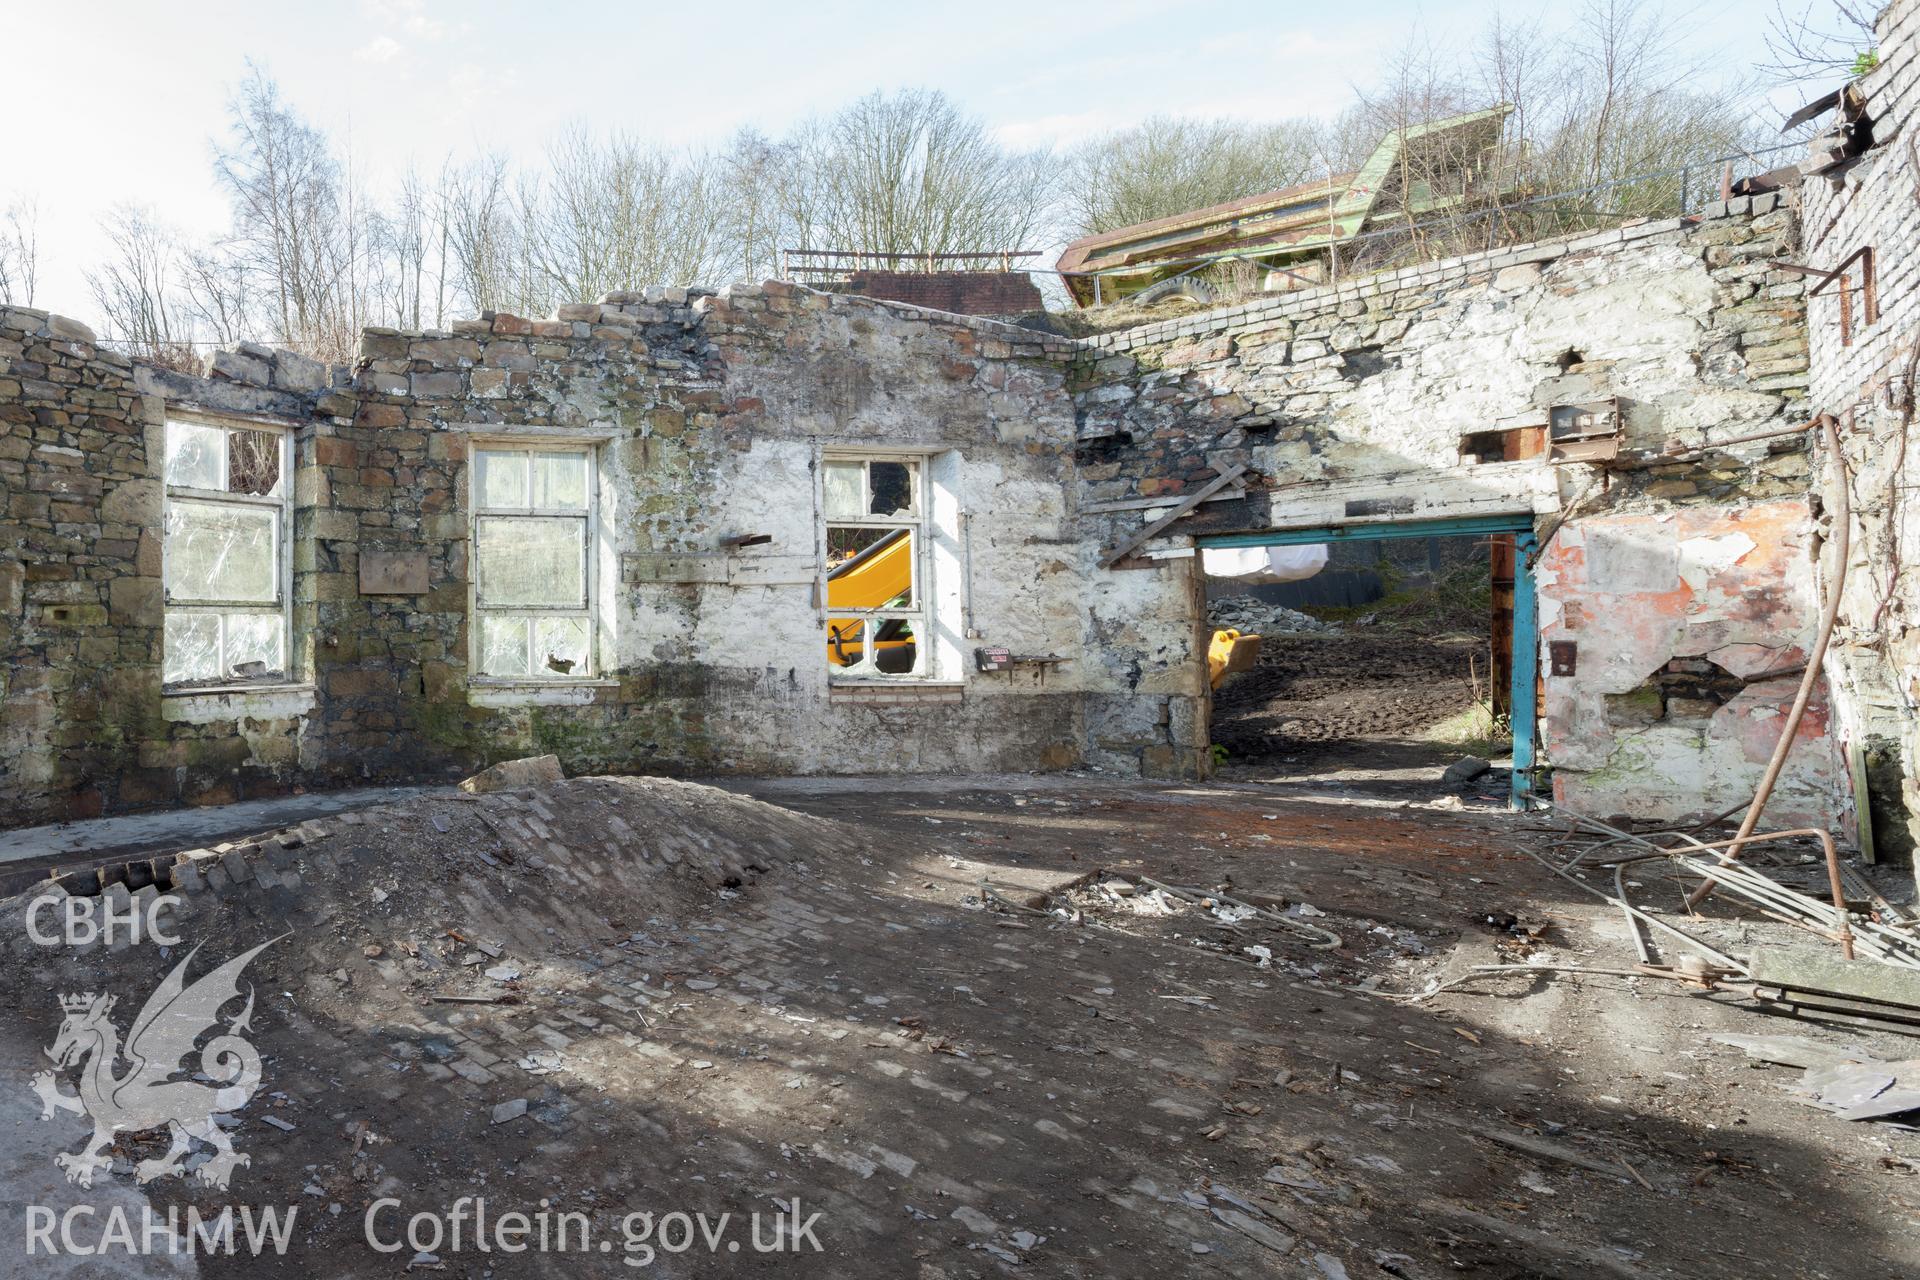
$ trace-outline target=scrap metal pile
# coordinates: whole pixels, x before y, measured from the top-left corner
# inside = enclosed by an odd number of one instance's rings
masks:
[[[1622,912],[1637,955],[1631,967],[1605,968],[1530,963],[1475,966],[1470,972],[1413,995],[1418,1000],[1498,974],[1585,973],[1662,978],[1706,990],[1730,991],[1785,1013],[1805,1012],[1896,1027],[1920,1028],[1920,919],[1885,899],[1858,871],[1841,861],[1830,834],[1808,829],[1703,841],[1682,830],[1637,834],[1559,806],[1554,810],[1571,825],[1558,847],[1569,855],[1560,863],[1525,848],[1519,850],[1585,894],[1613,904]],[[1673,922],[1692,917],[1701,903],[1715,892],[1736,900],[1756,914],[1833,942],[1840,959],[1786,958],[1761,947],[1742,960]],[[1783,883],[1791,871],[1807,866],[1807,859],[1779,858],[1774,876],[1735,860],[1737,850],[1790,841],[1818,841],[1829,902]],[[1678,892],[1677,910],[1663,912],[1629,897],[1628,869],[1640,874],[1663,864]],[[1590,875],[1610,871],[1611,891],[1593,884]],[[1676,950],[1670,962],[1662,957],[1661,947]]]

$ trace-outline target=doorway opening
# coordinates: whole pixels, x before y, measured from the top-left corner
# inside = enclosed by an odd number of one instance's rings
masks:
[[[1225,770],[1276,778],[1347,773],[1375,780],[1458,762],[1471,774],[1474,760],[1511,764],[1504,778],[1496,766],[1462,786],[1501,793],[1514,808],[1526,808],[1531,795],[1537,689],[1537,631],[1530,557],[1536,544],[1531,514],[1216,535],[1198,539],[1203,563],[1242,575],[1206,577],[1215,653],[1225,654],[1228,632],[1243,633],[1229,670],[1218,670],[1212,708],[1212,740]],[[1293,580],[1260,571],[1258,547],[1276,566],[1308,566]]]

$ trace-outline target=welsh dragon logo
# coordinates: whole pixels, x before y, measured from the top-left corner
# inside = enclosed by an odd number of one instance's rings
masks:
[[[260,1055],[240,1033],[250,1029],[254,998],[248,986],[245,1008],[199,1050],[199,1074],[211,1084],[177,1078],[202,1034],[218,1027],[221,1008],[241,995],[239,977],[246,964],[275,939],[248,950],[189,984],[184,975],[199,946],[177,964],[146,1002],[132,1024],[124,1046],[110,1017],[119,997],[91,992],[60,997],[65,1016],[55,1042],[46,1052],[61,1071],[78,1065],[77,1094],[62,1093],[56,1070],[38,1072],[31,1085],[43,1102],[41,1120],[51,1120],[57,1110],[86,1114],[95,1126],[91,1138],[80,1151],[55,1155],[69,1182],[90,1188],[95,1171],[110,1168],[113,1159],[105,1152],[116,1132],[168,1128],[172,1144],[163,1156],[139,1162],[134,1175],[141,1185],[166,1176],[179,1176],[195,1140],[210,1145],[215,1152],[196,1172],[200,1182],[226,1190],[234,1168],[251,1163],[249,1156],[236,1152],[213,1116],[246,1105],[262,1079]],[[128,1068],[116,1076],[114,1067],[123,1058]]]

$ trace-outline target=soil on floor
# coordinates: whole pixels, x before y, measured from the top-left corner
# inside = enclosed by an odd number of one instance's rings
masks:
[[[1391,744],[1428,743],[1435,728],[1467,713],[1474,707],[1476,678],[1484,695],[1488,664],[1486,645],[1470,638],[1426,639],[1397,634],[1349,634],[1337,636],[1288,635],[1264,637],[1257,667],[1228,677],[1214,698],[1212,741],[1227,749],[1229,762],[1263,762],[1300,756],[1377,755]],[[1452,748],[1435,745],[1432,754],[1444,757]]]

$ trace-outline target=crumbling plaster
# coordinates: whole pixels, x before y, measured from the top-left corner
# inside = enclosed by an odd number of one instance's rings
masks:
[[[1555,766],[1555,798],[1584,813],[1675,820],[1707,817],[1752,794],[1774,749],[1806,660],[1815,612],[1808,562],[1811,523],[1805,501],[1783,500],[1738,509],[1693,507],[1651,515],[1601,516],[1577,522],[1557,536],[1538,565],[1541,639],[1549,655],[1560,644],[1576,665],[1572,675],[1554,675],[1552,661],[1544,665],[1543,747]],[[1824,697],[1813,705],[1799,727],[1795,753],[1768,810],[1772,822],[1786,827],[1845,824],[1846,779],[1827,729]],[[1724,702],[1662,693],[1656,679],[1677,658],[1687,668],[1709,662],[1745,685]],[[1715,781],[1711,793],[1700,786],[1702,775]]]
[[[1874,842],[1882,858],[1910,857],[1920,828],[1920,573],[1920,522],[1912,515],[1920,482],[1920,440],[1913,440],[1916,352],[1920,343],[1920,202],[1915,199],[1914,129],[1920,108],[1920,3],[1898,0],[1882,9],[1877,22],[1878,66],[1854,83],[1872,123],[1874,148],[1831,173],[1808,176],[1798,187],[1805,211],[1805,263],[1832,270],[1864,246],[1873,250],[1879,318],[1869,324],[1858,291],[1861,267],[1853,263],[1852,340],[1841,334],[1838,289],[1827,288],[1810,308],[1811,380],[1808,411],[1836,414],[1851,481],[1852,527],[1839,621],[1825,667],[1833,684],[1836,730],[1861,767],[1871,797]],[[1815,492],[1831,494],[1835,473],[1822,454],[1816,461]]]
[[[1633,682],[1716,626],[1715,654],[1740,662],[1802,642],[1809,599],[1806,537],[1771,525],[1737,556],[1724,528],[1758,505],[1805,503],[1807,460],[1793,438],[1661,458],[1662,447],[1768,430],[1795,421],[1806,382],[1803,280],[1769,264],[1794,248],[1794,214],[1776,201],[1370,276],[1079,343],[992,323],[774,283],[712,293],[657,289],[563,307],[547,321],[492,315],[429,334],[369,329],[354,368],[329,370],[267,348],[242,348],[202,381],[130,363],[60,317],[15,308],[0,314],[0,472],[9,487],[7,538],[17,554],[0,575],[12,631],[0,780],[12,818],[254,793],[304,782],[418,774],[530,751],[557,751],[572,768],[873,772],[1097,766],[1147,775],[1198,775],[1208,768],[1202,620],[1193,560],[1177,555],[1194,533],[1495,513],[1533,513],[1548,544],[1541,599],[1556,627],[1579,597],[1573,560],[1609,537],[1596,520],[1623,520],[1671,549],[1688,597],[1684,635],[1670,644],[1604,628],[1583,638],[1583,660]],[[158,435],[170,407],[269,416],[294,430],[294,669],[284,690],[162,698],[158,683]],[[531,687],[475,681],[469,670],[468,460],[476,438],[527,431],[595,441],[601,458],[600,647],[595,680]],[[833,448],[918,451],[930,459],[937,680],[840,688],[828,679],[821,628],[814,466]],[[1685,735],[1596,722],[1580,682],[1546,684],[1551,762],[1591,800],[1659,780],[1638,811],[1696,812],[1732,804],[1758,729],[1786,695],[1773,681],[1752,683]],[[1547,404],[1619,396],[1632,466],[1601,476],[1537,459],[1471,462],[1461,437],[1532,421]],[[1145,569],[1099,569],[1101,556],[1167,508],[1113,505],[1173,498],[1237,463],[1253,468],[1246,498],[1207,504],[1150,548],[1174,556]],[[362,590],[363,554],[421,561],[425,588],[394,596]],[[1797,759],[1782,795],[1839,804],[1829,767]],[[971,669],[981,643],[1055,661],[988,676]],[[1769,612],[1744,616],[1728,602],[1734,584],[1757,585]],[[770,541],[730,550],[722,540],[748,533]],[[1551,728],[1581,725],[1577,745]]]
[[[220,359],[210,380],[137,365],[100,347],[80,325],[25,308],[1,312],[0,475],[8,489],[6,600],[10,657],[0,768],[6,817],[18,821],[181,800],[221,800],[315,783],[449,771],[528,751],[557,751],[573,769],[813,771],[1020,770],[1091,764],[1131,773],[1192,777],[1207,768],[1191,582],[1153,574],[1106,582],[1094,570],[1102,527],[1070,512],[1074,422],[1065,361],[1074,344],[998,324],[772,283],[711,293],[656,289],[563,308],[548,321],[492,315],[438,334],[369,329],[354,368],[323,371],[291,354],[253,346]],[[182,409],[279,421],[294,433],[293,664],[284,688],[163,695],[159,684],[159,458],[166,414]],[[599,460],[599,649],[594,680],[528,685],[476,680],[469,669],[469,460],[477,440],[527,435],[595,443]],[[915,451],[929,460],[936,679],[848,685],[829,681],[820,605],[815,464],[830,449]],[[362,583],[362,556],[423,565],[421,583],[398,592]],[[990,644],[1054,661],[991,674],[974,671],[973,648]],[[728,549],[724,537],[769,534],[767,544]]]
[[[1097,338],[1077,370],[1084,503],[1192,491],[1223,468],[1244,463],[1255,473],[1244,500],[1207,503],[1152,545],[1171,555],[1198,534],[1530,513],[1547,548],[1538,566],[1543,649],[1585,615],[1577,676],[1544,679],[1541,736],[1563,800],[1612,812],[1672,818],[1722,810],[1750,794],[1795,681],[1755,681],[1712,715],[1650,727],[1607,719],[1605,695],[1633,690],[1676,656],[1713,654],[1748,677],[1806,643],[1814,604],[1804,443],[1790,435],[1686,455],[1660,456],[1672,442],[1690,445],[1787,429],[1804,420],[1807,371],[1804,280],[1771,264],[1796,251],[1794,211],[1776,196],[1674,219],[1451,260],[1274,297]],[[1584,465],[1554,466],[1541,457],[1477,463],[1463,453],[1463,437],[1537,420],[1546,406],[1618,397],[1627,465],[1603,473]],[[1777,818],[1844,813],[1848,799],[1816,706],[1771,813]],[[1115,542],[1171,506],[1113,513]],[[1595,583],[1584,570],[1590,551],[1603,569]]]

